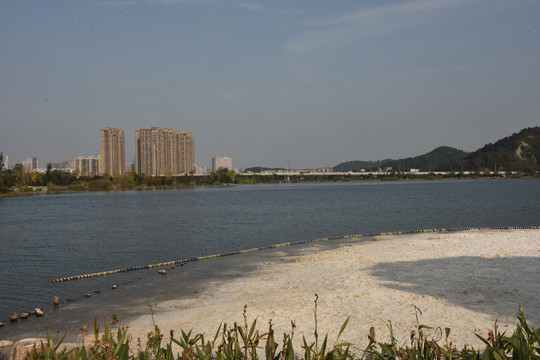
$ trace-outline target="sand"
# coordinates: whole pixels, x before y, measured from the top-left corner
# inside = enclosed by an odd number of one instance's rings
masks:
[[[332,344],[343,322],[350,316],[349,323],[341,339],[352,342],[357,350],[365,347],[370,326],[374,327],[379,341],[388,340],[387,320],[391,320],[398,341],[405,344],[417,323],[415,308],[420,309],[419,322],[434,327],[451,327],[450,339],[459,347],[465,344],[477,347],[481,344],[474,333],[486,336],[496,320],[501,331],[512,332],[517,322],[516,315],[522,303],[530,324],[536,327],[540,326],[540,230],[485,230],[448,233],[429,233],[354,239],[350,242],[329,250],[319,243],[300,249],[300,256],[289,256],[280,251],[275,250],[276,261],[262,263],[255,271],[222,283],[212,283],[192,298],[153,304],[155,322],[165,334],[182,329],[213,336],[220,323],[243,322],[242,312],[245,304],[249,323],[256,318],[261,331],[266,331],[270,320],[277,334],[291,331],[291,321],[295,321],[295,341],[298,352],[303,335],[311,343],[314,339],[314,299],[318,293],[318,334],[328,334]],[[129,323],[134,339],[142,337],[153,328],[151,315],[145,315]]]

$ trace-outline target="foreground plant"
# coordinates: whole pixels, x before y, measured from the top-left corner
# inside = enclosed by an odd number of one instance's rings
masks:
[[[203,334],[194,334],[181,330],[178,338],[171,329],[169,339],[164,344],[162,332],[155,323],[151,306],[149,305],[153,323],[153,330],[148,333],[145,343],[139,338],[135,347],[130,345],[131,339],[128,327],[123,326],[114,331],[113,328],[117,321],[114,315],[110,324],[105,321],[104,332],[100,334],[98,324],[94,320],[94,339],[89,345],[83,343],[89,326],[84,326],[80,335],[82,341],[79,347],[69,351],[61,348],[62,338],[55,345],[47,331],[47,341],[34,348],[26,357],[32,360],[199,360],[295,360],[300,358],[293,346],[295,323],[291,321],[292,329],[290,333],[284,333],[281,345],[277,342],[271,321],[267,332],[261,333],[257,328],[257,318],[249,325],[247,318],[247,307],[244,307],[242,324],[235,323],[230,327],[225,324],[220,325],[211,341],[207,341]],[[349,318],[343,323],[333,345],[329,347],[327,334],[320,343],[317,316],[317,304],[319,298],[316,294],[314,310],[315,325],[314,342],[310,343],[303,337],[303,359],[308,360],[404,359],[411,360],[467,359],[478,360],[518,360],[540,360],[540,329],[533,329],[527,323],[521,305],[518,316],[519,322],[512,336],[508,337],[500,333],[496,322],[493,330],[489,332],[487,338],[474,334],[486,345],[482,351],[466,347],[459,351],[449,338],[450,328],[444,328],[444,336],[441,328],[434,329],[426,325],[420,324],[418,316],[422,312],[415,307],[417,326],[411,334],[409,344],[400,345],[394,335],[391,321],[386,323],[390,337],[389,341],[377,341],[374,327],[368,336],[369,343],[361,354],[355,354],[350,351],[351,343],[339,340],[348,324]],[[426,332],[433,332],[433,336]]]
[[[346,342],[338,342],[340,337],[348,324],[349,318],[343,323],[337,337],[332,349],[327,352],[328,340],[328,335],[325,336],[323,341],[319,348],[318,322],[317,317],[317,308],[319,296],[315,294],[316,299],[315,300],[314,311],[315,327],[314,334],[315,342],[310,345],[308,345],[304,336],[303,341],[304,356],[305,360],[325,360],[340,359],[344,360],[353,357],[349,353],[349,349],[352,343]]]
[[[27,357],[31,360],[65,360],[69,359],[74,350],[67,351],[65,348],[61,348],[61,345],[65,337],[65,336],[58,340],[56,344],[51,338],[50,329],[47,325],[47,337],[45,342],[41,341],[39,347],[34,343],[33,349],[29,352]]]
[[[540,329],[532,329],[527,323],[522,306],[520,305],[518,317],[519,322],[512,336],[506,338],[505,333],[500,333],[497,328],[497,324],[495,324],[494,330],[489,332],[487,340],[476,333],[475,335],[487,345],[481,355],[481,359],[507,359],[506,354],[512,354],[512,359],[521,359],[540,360]]]

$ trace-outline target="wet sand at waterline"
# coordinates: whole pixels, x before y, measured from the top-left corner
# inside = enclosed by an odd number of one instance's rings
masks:
[[[344,321],[350,316],[349,323],[341,338],[355,344],[355,348],[362,349],[367,343],[367,335],[371,326],[375,328],[378,341],[387,341],[389,336],[386,321],[391,320],[398,342],[402,344],[408,341],[411,332],[416,326],[415,307],[420,309],[419,322],[434,327],[451,327],[450,339],[459,347],[468,344],[477,347],[481,345],[474,332],[486,336],[496,320],[501,331],[512,332],[516,323],[519,304],[523,305],[529,323],[536,328],[540,325],[540,230],[483,230],[448,233],[429,233],[350,239],[331,249],[323,242],[285,252],[278,249],[272,251],[276,261],[263,261],[257,269],[240,277],[212,282],[192,297],[162,302],[153,305],[155,322],[166,335],[172,328],[178,335],[180,329],[206,334],[207,338],[212,338],[220,323],[243,322],[243,308],[247,306],[248,324],[256,318],[260,331],[266,331],[270,320],[277,335],[291,331],[291,321],[295,321],[295,347],[300,351],[300,341],[304,335],[310,344],[314,339],[314,317],[313,313],[315,293],[318,297],[318,334],[329,334],[329,340],[333,341]],[[148,314],[128,322],[134,338],[144,338],[152,328],[152,317]]]

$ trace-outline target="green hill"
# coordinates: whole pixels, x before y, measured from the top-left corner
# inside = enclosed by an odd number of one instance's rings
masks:
[[[452,165],[466,157],[469,153],[447,146],[441,146],[428,153],[415,157],[411,157],[403,159],[390,161],[383,164],[382,168],[390,167],[395,171],[408,171],[411,169],[418,169],[421,171],[445,171],[452,167]]]
[[[358,172],[362,170],[368,171],[372,170],[373,171],[377,171],[385,162],[392,161],[389,159],[379,161],[363,161],[357,160],[353,161],[343,162],[333,167],[333,170],[337,172],[346,172],[350,171],[354,172]]]
[[[493,144],[488,144],[476,151],[470,154],[464,159],[463,164],[465,170],[474,171],[517,171],[532,174],[540,169],[540,127],[532,127],[524,129],[519,132],[500,140]]]
[[[448,146],[441,146],[428,153],[418,156],[396,160],[368,161],[350,161],[341,163],[333,167],[334,171],[359,171],[363,169],[367,171],[371,170],[376,171],[380,168],[390,168],[394,171],[408,171],[413,168],[422,171],[478,171],[482,172],[489,171],[517,171],[532,174],[540,169],[540,127],[530,127],[500,140],[493,144],[488,144],[472,153],[468,153]]]
[[[391,168],[395,171],[410,171],[410,169],[418,169],[421,171],[443,171],[447,170],[457,161],[464,159],[469,153],[447,146],[441,146],[428,153],[419,156],[396,160],[389,159],[378,161],[352,161],[341,163],[333,167],[334,171],[361,171],[362,169],[366,171],[376,171],[380,168]]]

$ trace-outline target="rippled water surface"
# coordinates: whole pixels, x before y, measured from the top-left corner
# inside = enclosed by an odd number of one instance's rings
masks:
[[[280,243],[356,234],[428,228],[524,226],[540,225],[540,179],[509,179],[505,180],[469,180],[406,182],[378,182],[262,185],[202,188],[173,191],[66,194],[0,199],[0,322],[8,323],[9,314],[50,304],[53,296],[76,301],[61,305],[72,310],[81,305],[80,294],[115,283],[125,284],[132,292],[121,293],[124,298],[134,299],[148,281],[153,284],[152,290],[157,292],[171,286],[163,280],[151,280],[148,274],[141,271],[65,283],[50,283],[56,278],[194,257]],[[199,277],[211,276],[212,270],[224,274],[229,266],[226,262],[200,263],[196,272]],[[121,306],[123,297],[108,298],[106,294],[95,294],[91,303]],[[0,328],[0,335],[26,329],[20,323]]]

